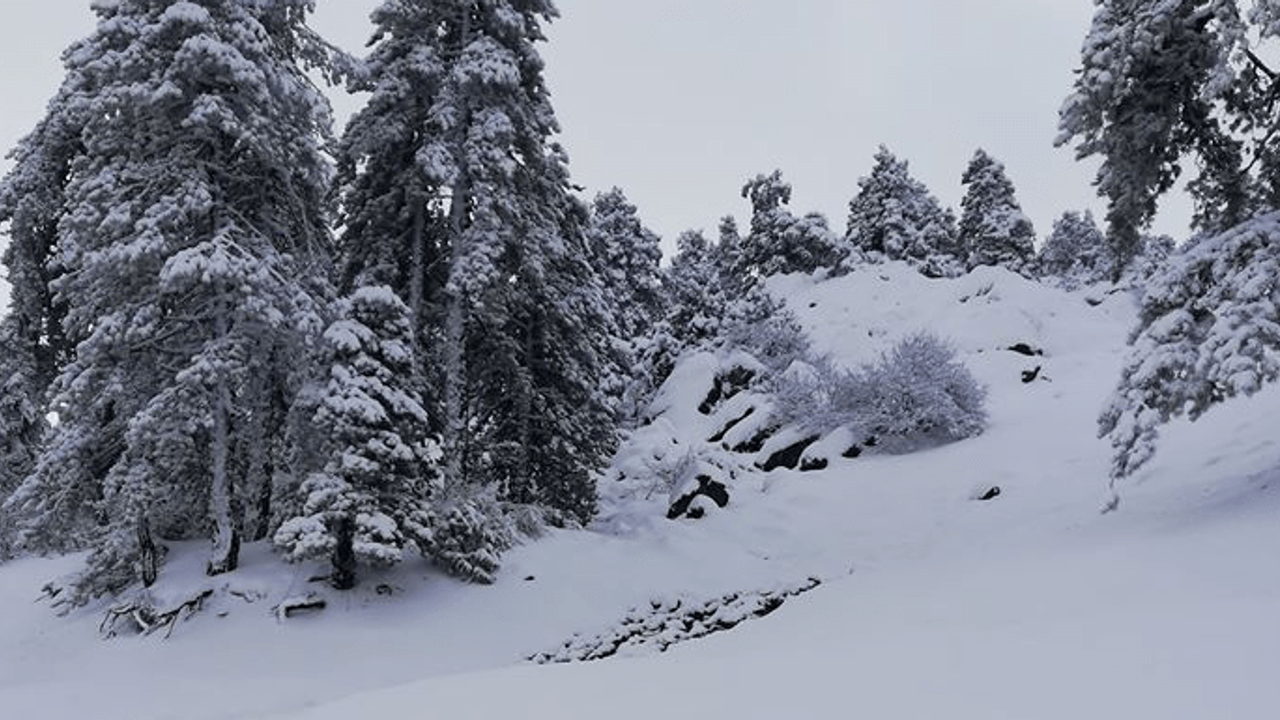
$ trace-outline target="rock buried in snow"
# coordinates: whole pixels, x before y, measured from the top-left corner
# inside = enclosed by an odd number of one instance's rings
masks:
[[[305,595],[286,598],[275,608],[277,619],[282,621],[300,614],[322,611],[326,606],[326,600],[320,595],[316,593],[309,593]]]
[[[1029,357],[1040,356],[1044,355],[1043,349],[1035,348],[1024,342],[1020,342],[1008,347],[1007,350]]]
[[[975,490],[971,498],[978,501],[989,501],[994,499],[1001,495],[1002,489],[997,485],[991,485],[989,486],[981,486]]]
[[[797,467],[804,452],[809,446],[818,441],[820,436],[812,435],[803,438],[791,444],[772,453],[764,463],[758,466],[766,472],[781,467],[793,470]]]
[[[731,398],[748,387],[755,378],[756,374],[753,369],[737,366],[715,377],[713,384],[706,397],[699,406],[699,412],[708,416],[723,401]]]
[[[704,516],[707,508],[704,504],[700,503],[693,509],[695,499],[706,497],[721,509],[729,503],[729,493],[725,484],[703,474],[696,477],[696,486],[691,487],[677,497],[671,504],[667,513],[667,518],[673,520],[684,516],[696,519]]]
[[[810,578],[804,582],[777,590],[727,594],[701,603],[684,599],[651,601],[648,605],[631,609],[624,620],[608,631],[589,637],[575,636],[553,651],[535,654],[526,659],[541,664],[599,660],[620,654],[639,654],[649,651],[663,652],[673,645],[731,629],[746,621],[767,616],[779,608],[789,599],[814,589],[822,583],[818,578]]]

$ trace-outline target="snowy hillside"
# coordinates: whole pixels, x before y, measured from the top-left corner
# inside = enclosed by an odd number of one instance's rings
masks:
[[[1131,296],[1086,290],[1069,294],[992,267],[952,280],[928,280],[906,265],[890,263],[824,282],[793,275],[770,281],[820,350],[847,367],[871,360],[907,334],[926,329],[949,339],[988,392],[989,428],[976,438],[908,455],[838,456],[820,471],[758,470],[756,454],[733,453],[729,503],[698,520],[666,520],[668,490],[644,469],[669,469],[693,447],[714,447],[715,417],[698,411],[709,379],[731,359],[707,353],[685,357],[651,411],[654,421],[625,444],[605,487],[601,517],[588,531],[560,531],[510,552],[494,587],[467,586],[411,562],[343,594],[308,580],[316,568],[296,565],[285,578],[262,544],[247,547],[241,571],[205,579],[202,553],[174,546],[164,588],[177,602],[211,590],[200,613],[150,635],[99,639],[105,604],[58,619],[38,597],[44,581],[75,566],[75,559],[22,560],[0,567],[0,703],[6,718],[267,718],[306,720],[390,717],[721,718],[1271,718],[1280,710],[1275,670],[1280,667],[1280,574],[1273,569],[1280,533],[1279,387],[1216,409],[1195,424],[1172,423],[1155,460],[1123,487],[1120,511],[1102,516],[1109,457],[1107,444],[1096,439],[1096,418],[1118,376],[1136,309]],[[538,666],[528,659],[600,640],[617,644],[618,658]],[[712,629],[734,627],[680,643],[620,642],[619,628],[644,628],[655,638],[683,639],[676,626]],[[314,594],[327,600],[323,611],[280,619],[282,601]],[[996,485],[1001,493],[987,502],[976,499]]]

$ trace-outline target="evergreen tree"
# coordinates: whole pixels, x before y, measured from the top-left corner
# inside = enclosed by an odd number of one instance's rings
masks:
[[[308,1],[282,0],[268,4],[216,0],[167,2],[123,1],[97,4],[98,31],[66,55],[68,77],[77,80],[73,116],[84,119],[80,151],[69,167],[57,240],[61,274],[53,283],[55,301],[65,304],[64,332],[79,343],[55,383],[58,426],[32,473],[10,500],[26,542],[45,549],[93,542],[89,568],[74,588],[76,601],[157,576],[155,537],[188,537],[212,530],[211,574],[236,568],[246,492],[235,475],[246,411],[261,406],[252,380],[276,372],[267,363],[295,364],[317,315],[315,297],[325,292],[328,244],[323,208],[329,173],[321,148],[329,120],[327,104],[303,72],[301,62],[322,60],[303,23]]]
[[[448,204],[446,183],[433,175],[428,148],[443,129],[433,110],[445,82],[451,50],[439,33],[446,18],[459,10],[444,7],[446,3],[412,2],[385,2],[374,10],[371,18],[376,28],[371,53],[348,81],[351,91],[370,93],[367,103],[353,115],[338,146],[338,172],[336,183],[341,202],[342,233],[338,239],[340,286],[345,293],[365,281],[387,284],[408,303],[418,333],[441,309],[448,249],[443,226]]]
[[[671,303],[667,319],[674,335],[682,347],[692,347],[715,337],[719,331],[719,322],[724,316],[726,300],[724,290],[727,286],[721,279],[722,271],[717,262],[717,248],[712,246],[700,231],[686,231],[677,238],[677,252],[665,274],[666,291]]]
[[[1004,166],[979,148],[962,177],[962,183],[966,188],[959,225],[960,242],[968,251],[968,269],[983,265],[999,265],[1020,273],[1030,273],[1029,265],[1034,255],[1034,231],[1030,220],[1023,214],[1015,196],[1014,186],[1005,173]]]
[[[664,311],[660,269],[662,255],[658,236],[641,224],[636,207],[629,203],[622,190],[616,187],[596,197],[591,207],[591,220],[587,231],[594,267],[601,280],[605,305],[612,309],[623,338],[629,340],[645,335]]]
[[[83,151],[80,132],[84,107],[74,100],[85,80],[73,72],[50,104],[48,114],[13,153],[14,167],[0,184],[0,227],[10,239],[2,258],[11,288],[11,305],[7,312],[12,324],[5,332],[17,351],[27,353],[33,363],[27,378],[35,395],[44,393],[70,355],[73,343],[65,336],[63,327],[64,305],[55,301],[51,285],[61,274],[61,264],[55,253],[58,229],[65,207],[64,193],[73,160]]]
[[[741,195],[752,203],[751,231],[737,246],[735,273],[742,277],[765,277],[780,273],[810,272],[823,267],[834,267],[844,258],[844,251],[821,215],[813,214],[798,219],[787,210],[792,190],[790,185],[782,180],[780,170],[767,175],[758,175],[744,185]]]
[[[1070,284],[1098,282],[1110,276],[1105,236],[1098,227],[1090,211],[1083,212],[1066,212],[1055,222],[1051,233],[1044,243],[1037,258],[1037,270],[1043,276],[1059,277]]]
[[[851,200],[846,237],[847,242],[865,260],[905,260],[918,266],[923,273],[932,276],[952,276],[961,274],[967,254],[959,246],[954,215],[949,209],[945,209],[923,184],[910,175],[907,163],[898,159],[883,145],[875,156],[875,164],[869,176],[859,180],[859,193]]]
[[[36,361],[16,331],[17,323],[14,315],[7,315],[0,323],[0,424],[0,561],[9,558],[17,548],[13,520],[4,508],[5,502],[34,467],[34,462],[45,427],[42,397],[35,390]]]
[[[1203,238],[1176,252],[1146,286],[1138,328],[1131,341],[1132,349],[1117,388],[1100,420],[1100,435],[1109,437],[1115,452],[1111,472],[1113,489],[1118,481],[1134,473],[1154,456],[1159,427],[1174,417],[1186,414],[1193,420],[1228,398],[1256,393],[1264,384],[1280,378],[1280,303],[1275,290],[1280,271],[1280,214],[1272,211],[1219,235]]]
[[[328,556],[332,565],[331,583],[340,590],[355,586],[357,565],[386,566],[399,562],[404,545],[411,540],[426,551],[431,547],[430,494],[438,479],[433,468],[439,449],[426,435],[428,419],[419,394],[412,325],[409,309],[387,286],[363,286],[341,302],[334,321],[324,335],[331,352],[329,379],[315,419],[330,442],[329,460],[322,471],[310,475],[300,488],[304,495],[303,514],[282,524],[274,538],[292,560]]]
[[[1278,179],[1273,137],[1280,124],[1274,111],[1278,99],[1276,73],[1261,62],[1251,43],[1276,39],[1275,4],[1269,0],[1251,2],[1246,16],[1237,0],[1179,0],[1175,2],[1149,2],[1134,0],[1097,0],[1097,10],[1082,49],[1082,61],[1073,92],[1061,109],[1059,146],[1075,141],[1077,157],[1102,156],[1096,182],[1099,194],[1109,201],[1107,217],[1113,279],[1119,278],[1139,249],[1141,231],[1155,215],[1158,198],[1173,187],[1188,156],[1194,156],[1200,173],[1189,187],[1197,203],[1196,224],[1201,231],[1216,234],[1246,219],[1258,206],[1257,198],[1275,197]]]
[[[583,520],[595,504],[592,474],[612,448],[613,426],[597,387],[602,361],[590,333],[608,320],[601,307],[599,282],[589,265],[581,210],[570,197],[564,152],[549,140],[557,128],[535,43],[543,39],[541,25],[557,14],[548,0],[446,1],[388,2],[426,13],[432,32],[419,35],[418,65],[438,72],[435,91],[420,99],[428,107],[427,144],[415,154],[430,186],[439,187],[446,199],[439,222],[448,248],[439,343],[445,483],[458,486],[482,478],[501,485],[508,500],[545,502]],[[392,15],[375,16],[381,38],[399,31]],[[397,83],[396,76],[372,74],[372,83]]]
[[[636,421],[647,402],[651,391],[646,373],[641,370],[640,360],[649,350],[657,323],[663,318],[666,303],[660,270],[661,254],[658,236],[641,225],[635,206],[629,203],[621,190],[615,188],[596,197],[592,205],[587,237],[591,252],[591,264],[601,282],[602,301],[609,315],[610,329],[598,343],[598,350],[605,362],[602,388],[619,423],[626,425]]]

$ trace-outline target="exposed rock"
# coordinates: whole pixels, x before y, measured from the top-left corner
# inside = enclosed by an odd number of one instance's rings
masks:
[[[701,496],[708,498],[717,506],[722,508],[728,505],[730,495],[725,484],[715,480],[704,474],[696,476],[697,485],[680,494],[671,504],[667,513],[667,518],[672,520],[685,516],[696,519],[705,515],[705,508],[699,508],[695,514],[690,512],[695,499]]]
[[[755,371],[750,369],[738,366],[716,376],[712,387],[707,396],[698,407],[699,412],[705,415],[711,414],[717,405],[737,394],[748,387],[756,375]]]
[[[743,414],[730,421],[718,432],[710,438],[708,438],[708,442],[717,443],[721,442],[727,433],[740,423],[752,415],[755,411],[755,407],[749,407]]]
[[[801,456],[806,449],[821,437],[817,435],[811,435],[773,453],[760,467],[767,472],[782,466],[790,469],[794,469],[799,465]]]
[[[646,607],[632,608],[624,620],[611,630],[591,637],[575,636],[554,651],[535,654],[527,659],[540,664],[591,661],[607,658],[623,652],[635,654],[650,650],[663,652],[673,645],[731,629],[746,621],[767,616],[783,605],[788,599],[812,590],[822,583],[816,577],[782,590],[729,594],[703,602],[653,600]]]
[[[730,448],[726,448],[738,453],[757,453],[761,451],[768,440],[776,433],[779,428],[773,425],[769,425],[762,428],[750,438]]]
[[[824,470],[829,466],[829,461],[825,458],[806,458],[801,461],[799,469],[803,472],[808,472]]]
[[[1001,488],[997,485],[993,485],[977,493],[976,494],[975,499],[979,501],[990,501],[1001,495]]]

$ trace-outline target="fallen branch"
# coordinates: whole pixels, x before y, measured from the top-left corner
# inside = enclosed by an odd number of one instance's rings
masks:
[[[213,589],[208,588],[172,608],[164,611],[157,611],[146,599],[115,606],[109,609],[99,627],[99,633],[107,638],[115,637],[118,633],[116,626],[120,618],[127,618],[133,623],[139,635],[148,636],[161,628],[165,628],[164,638],[169,639],[177,622],[186,614],[188,618],[202,609],[204,601],[213,595]]]

